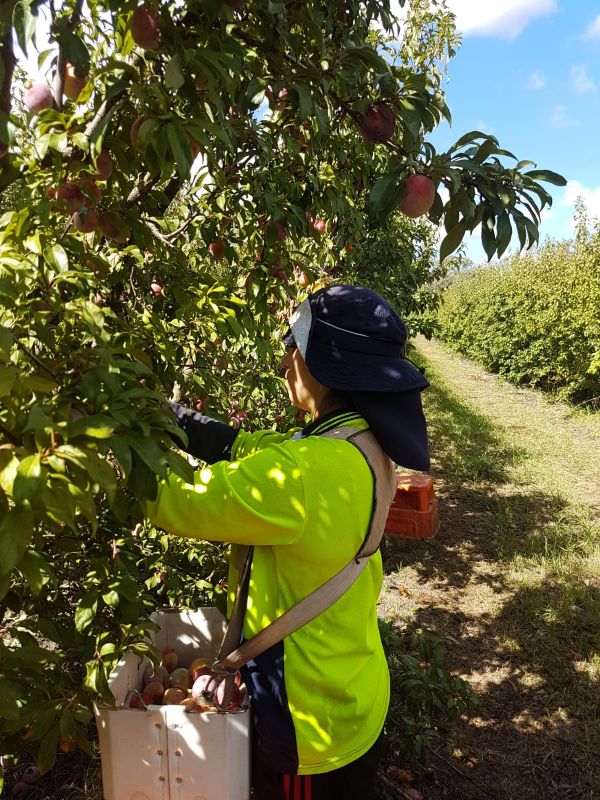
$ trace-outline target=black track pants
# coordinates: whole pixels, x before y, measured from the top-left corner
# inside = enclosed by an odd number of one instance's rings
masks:
[[[252,800],[371,800],[376,772],[383,750],[383,732],[371,749],[358,759],[339,769],[326,773],[315,775],[287,775],[275,772],[263,764],[257,756],[253,756],[252,773]]]

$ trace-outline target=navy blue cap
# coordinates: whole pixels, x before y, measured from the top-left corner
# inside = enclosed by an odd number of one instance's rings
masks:
[[[302,302],[290,320],[290,330],[283,339],[286,346],[296,345],[310,372],[319,382],[335,390],[349,393],[356,410],[364,416],[382,447],[395,462],[409,468],[423,470],[430,468],[426,426],[419,393],[430,385],[421,370],[406,358],[407,327],[387,300],[368,288],[349,285],[332,285],[317,291]]]

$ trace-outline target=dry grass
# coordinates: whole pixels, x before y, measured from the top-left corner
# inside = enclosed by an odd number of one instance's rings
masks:
[[[433,386],[425,395],[433,452],[433,474],[441,507],[442,527],[436,541],[416,543],[388,540],[386,552],[386,589],[381,600],[381,614],[399,624],[432,626],[446,637],[449,667],[468,680],[481,697],[475,717],[458,725],[454,752],[433,754],[429,770],[421,775],[421,787],[428,800],[484,798],[535,800],[591,800],[600,796],[600,417],[574,410],[531,391],[513,387],[436,344],[420,340],[416,344]]]

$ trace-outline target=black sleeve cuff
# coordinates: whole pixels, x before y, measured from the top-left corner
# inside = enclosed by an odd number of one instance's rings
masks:
[[[224,460],[230,460],[232,445],[238,433],[238,429],[199,413],[191,411],[179,404],[172,401],[168,401],[169,406],[176,416],[177,424],[186,434],[188,438],[188,445],[185,449],[189,454],[210,464]],[[181,443],[177,441],[177,445],[181,447]]]

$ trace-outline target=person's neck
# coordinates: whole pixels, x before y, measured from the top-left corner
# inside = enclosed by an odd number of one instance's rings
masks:
[[[314,409],[311,415],[311,419],[313,422],[322,417],[336,410],[344,407],[343,403],[337,399],[331,399],[320,404]]]

